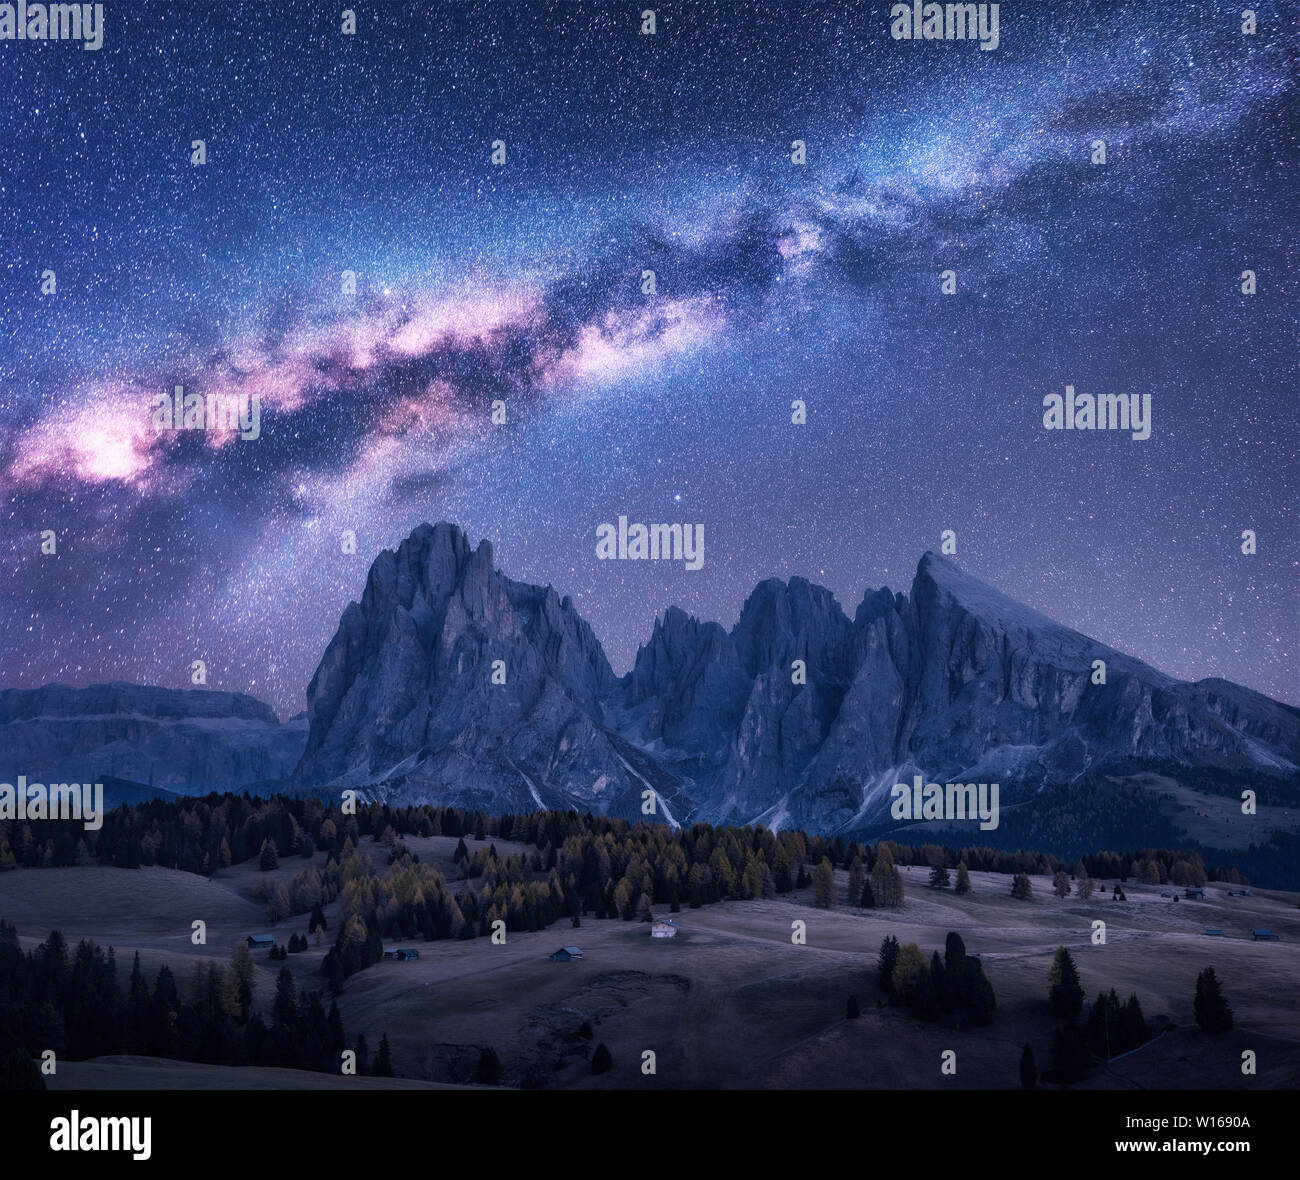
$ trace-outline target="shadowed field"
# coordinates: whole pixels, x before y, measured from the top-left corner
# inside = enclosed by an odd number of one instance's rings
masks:
[[[1090,1075],[1081,1088],[1293,1088],[1300,1080],[1300,1006],[1294,1002],[1300,970],[1300,914],[1291,895],[1257,890],[1253,897],[1227,897],[1227,886],[1209,885],[1205,902],[1161,898],[1174,887],[1126,885],[1126,903],[1098,893],[1088,902],[1051,896],[1049,878],[1034,877],[1031,901],[1011,899],[1009,877],[975,872],[967,897],[926,888],[927,869],[904,869],[906,905],[898,911],[864,911],[843,905],[847,879],[839,873],[840,908],[813,910],[808,889],[786,899],[723,903],[674,915],[683,931],[675,940],[652,940],[644,923],[587,919],[575,930],[566,920],[539,934],[511,933],[503,946],[485,939],[420,943],[417,962],[383,962],[350,978],[338,1002],[350,1041],[363,1032],[372,1047],[387,1032],[396,1071],[406,1079],[447,1083],[464,1080],[484,1045],[497,1050],[507,1084],[570,1088],[1003,1088],[1017,1086],[1021,1046],[1031,1042],[1041,1070],[1049,1064],[1053,1024],[1045,997],[1052,953],[1064,944],[1075,956],[1089,1004],[1101,989],[1137,994],[1148,1020],[1164,1015],[1176,1026],[1157,1042]],[[270,875],[247,863],[209,880],[166,869],[79,868],[16,871],[0,876],[0,916],[16,924],[26,946],[58,928],[71,943],[83,937],[116,947],[120,974],[137,948],[148,971],[166,960],[180,978],[195,958],[227,960],[247,933],[272,931],[282,943],[305,928],[305,916],[269,926],[251,891],[261,877],[289,878],[309,862],[287,857]],[[979,955],[998,999],[994,1026],[959,1030],[917,1021],[904,1009],[882,1006],[874,971],[883,937],[917,942],[927,958],[952,929],[962,934],[968,953]],[[267,1088],[390,1084],[376,1079],[333,1079],[292,1070],[224,1068],[119,1058],[60,1065],[59,1087]],[[1196,974],[1214,965],[1238,1022],[1234,1031],[1214,1038],[1200,1033],[1191,1014]],[[319,967],[338,918],[338,903],[325,908],[332,929],[324,944],[285,960],[300,986],[325,988]],[[453,838],[407,840],[412,850],[452,875]],[[266,1010],[281,963],[259,962],[255,1004]],[[613,1053],[614,1070],[593,1077],[588,1060],[600,1041]],[[576,963],[551,963],[548,953],[570,943],[584,950]],[[1249,931],[1262,926],[1282,935],[1280,943],[1253,942]],[[940,1053],[957,1052],[957,1075],[940,1075]],[[1239,1072],[1245,1048],[1258,1055],[1257,1077]],[[207,922],[207,946],[191,945],[191,922]],[[1107,922],[1105,945],[1091,943],[1091,923]],[[844,1019],[850,994],[862,1004],[861,1020]],[[790,941],[795,920],[806,922],[806,946]],[[382,867],[382,849],[367,842],[362,849]],[[646,1050],[654,1052],[655,1073],[641,1072]],[[497,841],[501,853],[521,847]]]

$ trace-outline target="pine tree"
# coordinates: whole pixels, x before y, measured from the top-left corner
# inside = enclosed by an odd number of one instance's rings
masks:
[[[835,889],[834,870],[829,860],[824,856],[814,872],[813,881],[813,905],[819,908],[828,909],[833,908],[835,903]]]
[[[290,1030],[295,1028],[297,1021],[297,996],[292,974],[286,966],[280,970],[277,980],[277,991],[272,1007],[272,1014],[276,1024]]]
[[[898,961],[900,950],[897,938],[891,935],[883,939],[879,953],[878,977],[881,986],[886,993],[892,995],[894,970]]]
[[[1222,992],[1213,967],[1207,967],[1198,974],[1194,1004],[1194,1012],[1197,1023],[1203,1032],[1214,1034],[1230,1030],[1234,1025],[1232,1012]]]
[[[383,948],[382,938],[379,932],[376,919],[376,925],[366,924],[365,929],[366,934],[364,947],[362,949],[362,961],[364,966],[368,966],[381,960]]]
[[[345,976],[341,961],[335,950],[331,949],[327,954],[321,968],[326,975],[331,995],[337,996],[343,991]]]
[[[381,1035],[381,1039],[373,1070],[373,1076],[382,1077],[393,1077],[394,1073],[391,1061],[391,1054],[388,1039],[385,1033]]]
[[[1049,977],[1049,997],[1053,1014],[1058,1019],[1073,1020],[1081,1014],[1085,995],[1072,957],[1064,946],[1060,946],[1056,951]]]
[[[947,1000],[949,989],[945,966],[937,950],[933,950],[929,966],[930,986],[929,990],[931,998],[930,1003],[931,1015],[936,1017],[948,1007]]]
[[[962,991],[966,965],[966,944],[956,930],[950,930],[944,941],[944,980],[946,988],[942,998],[945,1007],[961,1014],[966,998]]]
[[[264,872],[276,869],[278,865],[278,852],[274,840],[268,838],[263,841],[260,851],[259,869]]]
[[[968,869],[964,860],[958,864],[955,887],[955,892],[960,895],[971,892],[971,886]]]
[[[790,858],[783,845],[778,842],[773,851],[771,858],[771,864],[775,889],[777,893],[783,895],[790,892],[793,887],[793,878],[791,873]]]
[[[856,996],[849,996],[847,1001],[846,1012],[846,1019],[852,1020],[860,1018],[860,1008],[858,1000]]]
[[[1022,1088],[1029,1090],[1036,1088],[1038,1077],[1036,1063],[1030,1044],[1026,1043],[1023,1048],[1019,1069]]]
[[[910,987],[909,1001],[913,1015],[918,1019],[925,1021],[935,1019],[939,1012],[939,999],[932,973],[933,964],[938,961],[937,951],[933,956],[930,969],[925,966],[923,954],[916,948],[921,964]],[[897,974],[900,968],[906,971],[911,959],[909,950],[913,944],[908,944],[903,950]],[[906,988],[905,980],[902,987]]]
[[[1106,1060],[1118,1055],[1125,1050],[1120,1022],[1120,1007],[1117,995],[1113,988],[1109,994],[1099,993],[1089,1013],[1084,1030],[1085,1043],[1094,1054]]]
[[[930,974],[935,987],[936,995],[941,1006],[946,1006],[945,999],[948,989],[945,964],[937,949],[932,952],[930,964]]]
[[[925,978],[925,987],[930,991],[929,972],[924,957],[916,943],[907,943],[900,948],[892,977],[892,992],[895,998],[902,1002],[911,1003],[914,992],[921,986],[921,977]]]
[[[147,999],[147,986],[144,979],[138,950],[134,955],[132,972],[130,978],[128,999],[132,1006],[139,1005]],[[246,945],[241,944],[240,949],[247,955],[250,969],[252,964],[251,955],[248,951]],[[237,950],[235,957],[237,963],[240,957]]]
[[[634,916],[634,909],[631,888],[626,877],[619,881],[614,893],[614,902],[618,915],[624,920],[631,920]]]
[[[1071,893],[1071,886],[1069,876],[1062,870],[1058,870],[1053,877],[1053,892],[1058,898],[1063,899]]]
[[[1135,1048],[1145,1043],[1151,1036],[1136,994],[1131,994],[1121,1013],[1121,1025],[1125,1046],[1129,1049]]]
[[[960,1003],[968,1015],[971,1023],[979,1027],[987,1027],[993,1023],[996,1006],[996,1001],[992,985],[984,974],[981,961],[977,956],[966,956],[962,962],[962,981],[960,989]]]
[[[876,862],[872,870],[871,881],[873,893],[877,906],[895,908],[903,904],[903,884],[901,875],[895,865],[892,853],[887,845],[881,845],[878,850]]]
[[[864,881],[861,896],[861,908],[867,909],[875,907],[875,898],[870,879]]]
[[[1028,875],[1022,872],[1014,874],[1011,892],[1012,897],[1019,900],[1029,900],[1032,895],[1031,883]]]
[[[1055,1080],[1068,1084],[1082,1080],[1090,1064],[1089,1056],[1078,1028],[1072,1021],[1059,1027],[1054,1037],[1052,1051],[1053,1069]]]
[[[227,975],[226,990],[223,996],[223,1005],[228,1013],[236,1022],[241,1024],[247,1021],[256,981],[256,968],[252,954],[245,943],[241,943],[236,949],[232,958],[232,969]]]
[[[929,880],[929,887],[933,889],[944,889],[949,887],[950,881],[950,877],[947,868],[941,865],[937,865],[932,868]]]
[[[866,881],[866,876],[860,856],[855,855],[850,865],[848,877],[848,890],[847,894],[850,906],[860,901]]]
[[[946,935],[945,945],[944,966],[950,981],[955,981],[960,979],[962,964],[966,957],[964,942],[959,933],[951,931]]]
[[[286,884],[282,881],[277,881],[271,888],[267,901],[270,920],[274,923],[289,915],[292,908]]]
[[[343,1024],[336,1003],[332,1002],[327,1017],[328,1036],[328,1050],[332,1058],[337,1058],[339,1053],[343,1050],[346,1044]]]
[[[597,1047],[593,1055],[591,1063],[591,1073],[598,1075],[607,1072],[613,1067],[612,1057],[606,1045],[602,1042]]]

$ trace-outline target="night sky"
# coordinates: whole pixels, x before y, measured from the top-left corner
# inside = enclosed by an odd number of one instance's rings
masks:
[[[909,589],[919,556],[954,529],[960,566],[1046,614],[1182,678],[1218,675],[1300,704],[1297,76],[1296,9],[1260,2],[1258,34],[1242,36],[1239,3],[1002,3],[999,45],[891,40],[888,4],[356,4],[357,35],[340,34],[342,5],[106,3],[104,44],[0,42],[0,688],[122,680],[188,687],[190,661],[207,660],[208,687],[253,693],[286,715],[304,708],[306,682],[374,556],[423,521],[449,520],[490,541],[505,573],[570,594],[621,673],[669,604],[730,626],[758,580],[799,574],[831,587],[850,616],[867,588]],[[259,394],[261,438],[155,432],[151,400],[179,383],[189,391]],[[595,559],[596,526],[618,518],[705,524],[705,567]],[[1042,399],[1071,384],[1081,394],[1151,394],[1153,434],[1045,431]],[[656,35],[639,34],[643,8],[657,12]],[[342,530],[357,531],[357,555],[340,553]],[[807,401],[807,425],[791,424],[793,399]],[[206,141],[207,164],[190,165],[193,139]],[[1242,530],[1257,531],[1258,553],[1241,554]],[[1258,294],[1242,295],[1242,270],[1257,272]],[[641,294],[644,268],[657,272],[658,294]],[[495,398],[507,401],[507,425],[490,422]],[[56,531],[57,554],[39,553],[44,529]],[[1092,140],[1106,141],[1107,164],[1091,164]],[[957,294],[939,291],[945,269],[957,271]],[[506,141],[505,167],[490,162],[494,139]]]

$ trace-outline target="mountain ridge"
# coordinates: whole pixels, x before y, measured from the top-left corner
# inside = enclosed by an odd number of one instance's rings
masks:
[[[238,788],[251,782],[284,779],[298,763],[308,728],[305,714],[281,722],[269,705],[247,694],[198,688],[179,690],[114,681],[77,688],[51,683],[35,689],[0,689],[0,781],[14,783],[21,774],[31,782],[123,780],[147,789],[195,794]]]
[[[1111,837],[1121,811],[1134,847],[1185,837],[1191,845],[1246,848],[1281,832],[1300,840],[1300,710],[1218,677],[1184,682],[1060,623],[989,586],[932,550],[922,555],[908,591],[865,589],[851,618],[830,590],[801,577],[764,579],[751,591],[731,629],[669,605],[623,675],[615,675],[597,637],[567,595],[511,579],[495,566],[491,544],[444,522],[419,525],[402,543],[374,558],[360,600],[348,604],[309,684],[306,714],[284,723],[251,696],[121,685],[0,691],[0,775],[35,768],[52,779],[40,752],[53,745],[58,778],[97,773],[194,793],[248,786],[318,793],[353,788],[365,799],[398,804],[435,803],[496,812],[570,808],[672,823],[759,823],[856,838],[903,834],[889,811],[891,787],[913,780],[999,783],[1007,828],[992,834],[967,824],[971,841],[1088,842],[1087,824]],[[1223,807],[1245,784],[1259,795],[1258,818]],[[1223,815],[1222,830],[1205,825],[1210,814]],[[1110,816],[1092,814],[1108,798]]]
[[[352,785],[377,798],[518,808],[538,801],[640,817],[642,792],[652,788],[679,818],[795,824],[819,831],[851,832],[884,822],[889,786],[919,773],[929,778],[1000,779],[1009,803],[1130,759],[1294,778],[1300,765],[1300,712],[1220,678],[1183,682],[1004,595],[931,550],[921,557],[909,593],[867,589],[851,620],[830,590],[799,576],[758,582],[730,630],[671,605],[660,614],[626,674],[615,677],[591,628],[555,590],[514,582],[493,567],[487,541],[473,549],[456,525],[418,527],[402,544],[376,558],[361,604],[350,604],[309,688],[310,737],[292,782],[299,788]],[[644,758],[639,770],[626,765],[629,746]],[[1105,683],[1093,684],[1097,660],[1105,662]],[[506,684],[491,684],[491,667],[502,667]],[[802,660],[804,683],[792,670]]]

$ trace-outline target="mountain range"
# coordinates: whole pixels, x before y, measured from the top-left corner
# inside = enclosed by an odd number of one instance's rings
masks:
[[[116,682],[76,689],[54,683],[34,690],[0,690],[0,781],[14,783],[21,774],[30,782],[83,782],[110,779],[167,793],[197,794],[241,788],[260,781],[281,780],[292,771],[301,754],[307,729],[305,713],[282,723],[268,705],[246,694],[199,689],[181,690]]]
[[[267,707],[244,695],[113,685],[0,692],[0,775],[35,770],[49,778],[100,773],[192,792],[260,783],[302,793],[356,788],[365,798],[398,804],[432,802],[495,812],[571,807],[640,819],[646,797],[662,822],[759,823],[862,838],[898,829],[888,810],[895,782],[998,782],[1003,816],[998,832],[981,832],[975,822],[927,821],[909,838],[1046,848],[1068,856],[1102,847],[1185,846],[1227,850],[1300,838],[1300,710],[1224,680],[1181,681],[1069,628],[992,589],[933,552],[922,556],[908,593],[868,590],[850,618],[829,590],[798,577],[759,583],[730,630],[671,607],[658,620],[627,675],[616,677],[594,633],[566,596],[507,578],[494,564],[491,545],[445,523],[423,526],[373,562],[360,601],[348,605],[307,689],[307,715],[281,725]],[[1255,791],[1256,813],[1242,814],[1241,791]]]

